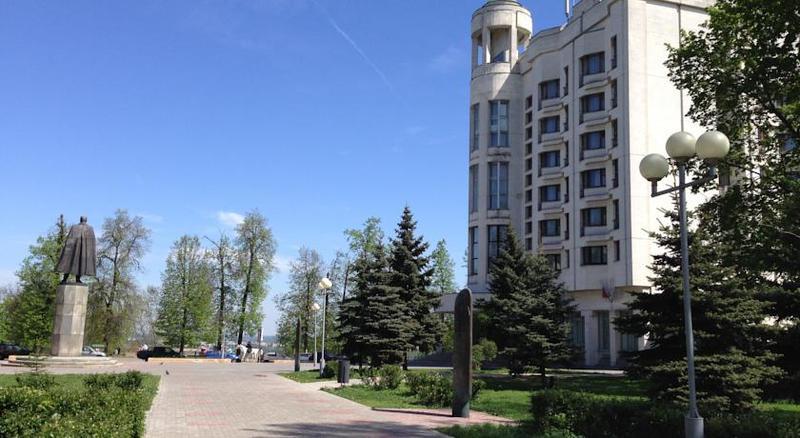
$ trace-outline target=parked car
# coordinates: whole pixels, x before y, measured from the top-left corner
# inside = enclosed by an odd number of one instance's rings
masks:
[[[23,356],[25,355],[29,355],[31,352],[27,349],[14,344],[6,343],[0,343],[0,360],[8,359],[8,356],[15,355]]]
[[[94,348],[90,346],[84,346],[82,350],[82,355],[85,356],[92,356],[105,357],[106,355],[107,354]]]
[[[206,358],[214,359],[218,359],[222,356],[221,355],[220,351],[207,351],[204,356]],[[236,360],[240,357],[234,353],[230,352],[226,352],[224,356],[225,359]]]
[[[169,347],[159,346],[146,350],[141,350],[137,352],[136,356],[140,359],[147,361],[151,358],[174,357],[181,357],[181,354]]]

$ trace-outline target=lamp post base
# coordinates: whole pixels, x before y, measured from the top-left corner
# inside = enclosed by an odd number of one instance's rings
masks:
[[[699,416],[695,417],[691,417],[687,415],[685,418],[685,438],[704,438],[704,419]]]

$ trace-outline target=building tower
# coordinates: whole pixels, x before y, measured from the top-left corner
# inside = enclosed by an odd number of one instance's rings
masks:
[[[638,163],[645,154],[662,151],[669,134],[683,130],[699,135],[705,130],[685,116],[690,105],[684,93],[671,83],[664,63],[668,57],[667,45],[678,46],[682,30],[696,30],[708,17],[706,10],[714,0],[567,0],[568,19],[561,26],[541,30],[532,36],[532,16],[518,1],[490,0],[474,13],[471,21],[472,77],[470,86],[468,284],[478,298],[488,298],[488,268],[512,225],[525,248],[548,259],[578,307],[572,322],[572,342],[585,352],[577,366],[624,366],[620,352],[643,348],[645,340],[617,332],[613,322],[636,293],[651,292],[649,263],[659,250],[647,232],[659,230],[660,209],[669,208],[669,198],[650,198],[650,185],[638,175]]]
[[[469,256],[468,265],[469,285],[477,296],[487,291],[486,282],[490,260],[495,256],[509,226],[513,226],[519,234],[521,212],[519,199],[522,195],[521,191],[508,189],[522,186],[520,166],[523,154],[523,84],[519,59],[530,39],[532,32],[531,13],[514,0],[490,0],[473,14],[471,22],[472,56],[470,103],[469,192]]]

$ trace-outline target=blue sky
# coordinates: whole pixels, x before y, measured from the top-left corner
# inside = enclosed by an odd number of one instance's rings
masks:
[[[345,246],[342,230],[360,225],[368,216],[381,216],[388,236],[406,204],[410,205],[427,240],[446,239],[457,266],[459,283],[465,276],[461,261],[465,247],[469,64],[469,19],[482,0],[376,0],[62,1],[2,0],[0,10],[0,284],[10,283],[31,242],[48,230],[61,212],[73,223],[84,213],[96,228],[119,207],[141,216],[153,231],[153,244],[138,279],[141,285],[157,284],[171,243],[183,234],[217,236],[222,229],[230,232],[238,216],[257,207],[268,219],[278,243],[278,271],[270,282],[270,296],[265,303],[265,333],[274,333],[276,315],[272,297],[285,291],[289,262],[302,245],[318,249],[326,259]],[[562,1],[522,1],[533,11],[536,30],[562,24]]]

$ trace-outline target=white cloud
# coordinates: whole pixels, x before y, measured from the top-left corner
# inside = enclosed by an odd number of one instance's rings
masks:
[[[288,272],[289,269],[293,260],[293,258],[289,256],[279,255],[281,254],[276,254],[273,259],[273,266],[279,273],[283,273]]]
[[[240,224],[244,221],[244,215],[235,212],[219,211],[216,214],[217,220],[224,225],[230,227],[234,227]]]
[[[443,52],[436,56],[430,61],[429,66],[431,70],[441,73],[445,73],[453,70],[459,66],[470,61],[466,60],[465,61],[466,55],[462,49],[450,46]]]
[[[147,222],[154,223],[161,223],[164,221],[164,217],[156,214],[146,213],[136,213],[136,215],[142,217],[143,220]]]

